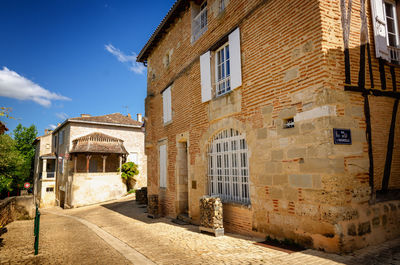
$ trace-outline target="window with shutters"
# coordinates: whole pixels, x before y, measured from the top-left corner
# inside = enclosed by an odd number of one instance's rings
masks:
[[[397,5],[396,1],[392,0],[371,0],[371,5],[372,17],[374,33],[375,47],[376,57],[395,63],[400,63],[400,52],[399,43],[400,45],[399,36],[397,11]]]
[[[391,61],[398,62],[399,62],[400,58],[399,57],[399,53],[400,49],[399,48],[399,44],[398,27],[397,22],[396,3],[391,1],[384,1],[384,6],[383,10],[386,21],[387,43]]]
[[[169,87],[162,92],[163,106],[163,120],[164,124],[167,124],[171,122],[172,120],[172,114],[171,95],[171,87]]]
[[[227,42],[215,50],[208,51],[200,56],[200,68],[202,96],[202,102],[206,102],[215,97],[221,96],[241,86],[242,84],[241,61],[240,38],[240,30],[237,28],[227,36]],[[211,65],[214,65],[212,73],[211,69]]]
[[[192,42],[194,42],[202,36],[205,31],[207,31],[208,22],[207,13],[207,1],[204,1],[200,6],[194,5],[192,7]]]
[[[209,145],[208,154],[208,175],[209,195],[219,196],[224,201],[245,204],[250,204],[249,185],[249,168],[247,144],[244,135],[233,129],[228,129],[221,132],[214,136]]]
[[[159,146],[159,177],[160,175],[159,183],[159,187],[162,188],[166,188],[167,186],[167,151],[166,144],[163,144]]]
[[[226,43],[215,52],[215,66],[216,88],[216,96],[219,96],[231,91],[230,80],[230,64],[229,45],[230,44]]]

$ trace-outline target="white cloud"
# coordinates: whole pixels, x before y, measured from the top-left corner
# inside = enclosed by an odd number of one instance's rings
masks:
[[[48,127],[53,130],[57,127],[57,126],[53,124],[49,124]]]
[[[105,45],[105,49],[116,57],[120,62],[128,64],[131,71],[137,74],[144,74],[146,69],[144,65],[140,63],[136,62],[137,55],[133,52],[132,55],[127,55],[125,54],[117,48],[116,48],[111,44],[107,44],[109,45]]]
[[[56,113],[55,115],[59,118],[63,120],[67,119],[69,117],[66,113],[60,112],[62,113]]]
[[[72,100],[69,98],[49,91],[36,84],[28,79],[9,69],[3,66],[3,70],[0,70],[0,96],[22,100],[31,100],[41,105],[47,107],[51,107],[51,100]]]

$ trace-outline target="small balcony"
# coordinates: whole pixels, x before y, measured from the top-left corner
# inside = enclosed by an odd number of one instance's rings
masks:
[[[400,64],[400,48],[391,46],[388,46],[388,48],[390,56],[391,62],[396,64]]]
[[[56,175],[56,172],[40,172],[39,175],[39,179],[54,179]]]

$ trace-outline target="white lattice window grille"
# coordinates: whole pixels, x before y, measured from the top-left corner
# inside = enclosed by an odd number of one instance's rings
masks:
[[[232,202],[244,204],[250,204],[249,185],[249,171],[248,152],[247,145],[244,134],[240,134],[237,130],[231,129],[222,131],[214,136],[209,145],[208,156],[208,172],[209,194],[212,196],[219,196],[224,202]]]
[[[207,27],[208,23],[207,18],[207,1],[204,1],[200,7],[200,10],[198,14],[193,18],[192,23],[193,23],[192,28],[192,39],[193,43],[195,41],[202,36],[205,31],[207,31]]]
[[[283,128],[285,129],[290,128],[294,128],[295,126],[294,118],[287,118],[289,119],[285,119],[283,124]]]
[[[216,80],[216,95],[219,96],[231,91],[230,76],[230,62],[229,45],[227,42],[226,44],[219,48],[215,53],[215,64],[216,74],[215,72]]]

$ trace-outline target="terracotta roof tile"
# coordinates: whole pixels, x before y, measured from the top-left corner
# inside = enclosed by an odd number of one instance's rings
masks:
[[[95,132],[82,137],[77,138],[73,140],[73,144],[72,149],[70,153],[107,153],[126,154],[128,153],[125,148],[123,144],[123,140],[101,133]]]
[[[129,125],[138,126],[142,126],[142,123],[131,118],[123,115],[119,113],[115,113],[111,114],[99,116],[82,117],[70,118],[69,121],[75,121],[73,120],[80,121],[99,122],[103,123],[118,124]]]

